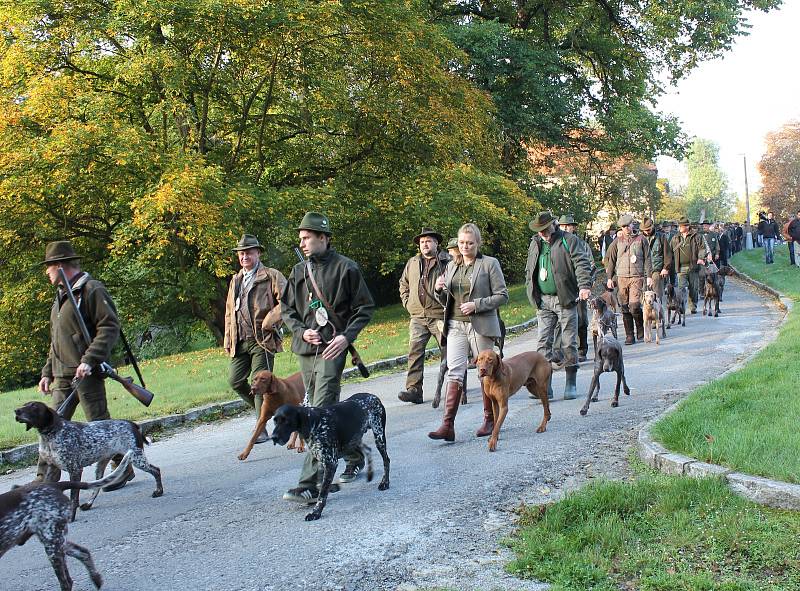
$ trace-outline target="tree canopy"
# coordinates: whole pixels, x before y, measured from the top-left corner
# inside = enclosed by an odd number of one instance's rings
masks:
[[[688,181],[684,197],[688,216],[694,220],[698,220],[702,217],[706,220],[712,220],[729,219],[733,208],[733,198],[728,190],[727,179],[719,164],[719,147],[713,142],[700,138],[696,138],[693,142],[687,159]]]
[[[777,131],[767,134],[765,141],[766,151],[758,165],[762,180],[761,200],[764,206],[773,211],[778,219],[785,219],[795,214],[800,208],[800,121],[794,121],[784,125]]]
[[[409,241],[423,223],[451,233],[464,221],[476,221],[485,231],[487,248],[500,257],[510,279],[520,275],[528,233],[524,221],[544,203],[592,214],[606,197],[622,199],[635,193],[615,186],[633,182],[628,171],[602,196],[590,194],[591,183],[569,170],[560,185],[534,166],[530,146],[543,145],[643,168],[658,153],[680,154],[684,141],[675,119],[654,111],[661,69],[679,79],[701,60],[720,54],[746,29],[743,10],[774,8],[779,0],[636,2],[631,0],[471,1],[369,0],[256,2],[248,0],[70,0],[0,0],[0,249],[0,375],[7,376],[0,388],[36,372],[47,350],[46,311],[52,293],[36,266],[48,240],[72,239],[91,272],[107,282],[127,323],[171,322],[178,318],[200,319],[219,338],[227,280],[235,268],[230,249],[243,232],[255,233],[268,248],[268,263],[287,271],[297,222],[305,210],[322,209],[332,216],[337,247],[361,264],[379,301],[396,298],[396,274],[413,246]]]

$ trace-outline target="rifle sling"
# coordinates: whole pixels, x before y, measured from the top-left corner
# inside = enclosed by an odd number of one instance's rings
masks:
[[[310,259],[305,261],[307,273],[315,295],[325,308],[338,331],[343,330],[346,325],[338,315],[334,312],[333,308],[321,291],[313,275]],[[348,344],[348,350],[350,353],[354,364],[361,363],[360,356],[352,344]],[[337,325],[342,326],[341,330]]]

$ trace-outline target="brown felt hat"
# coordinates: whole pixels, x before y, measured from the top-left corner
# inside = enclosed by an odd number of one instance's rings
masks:
[[[423,227],[420,233],[413,238],[414,242],[419,245],[419,242],[422,237],[429,236],[435,238],[440,245],[443,240],[443,236],[431,229]]]
[[[248,250],[252,248],[258,248],[261,252],[265,248],[260,244],[258,240],[255,236],[248,234],[243,234],[233,251],[239,251]]]
[[[685,215],[678,220],[678,225],[681,226],[685,226],[690,225],[690,221],[689,220]]]
[[[644,230],[649,230],[653,228],[654,226],[653,220],[649,218],[644,218],[644,219],[641,224],[641,229]]]
[[[536,232],[540,232],[549,227],[552,223],[556,221],[551,212],[547,211],[539,213],[536,219],[529,222],[529,227],[532,231]]]
[[[70,241],[55,241],[47,244],[45,255],[45,259],[40,263],[47,265],[59,262],[81,259],[82,255],[76,254]]]

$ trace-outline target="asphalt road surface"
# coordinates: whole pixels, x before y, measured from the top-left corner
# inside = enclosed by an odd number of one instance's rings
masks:
[[[392,461],[391,488],[383,493],[376,488],[383,470],[376,452],[376,478],[369,484],[363,476],[331,496],[320,521],[305,522],[306,507],[281,500],[282,493],[296,484],[303,456],[270,444],[258,445],[245,463],[237,459],[255,421],[251,415],[184,430],[147,448],[147,457],[163,471],[165,495],[153,500],[154,479],[142,472],[121,491],[100,495],[92,512],[79,512],[67,538],[89,548],[109,590],[147,590],[162,589],[278,591],[290,589],[401,590],[444,588],[465,590],[544,589],[545,585],[512,577],[503,568],[513,556],[501,542],[512,531],[519,504],[548,502],[596,477],[623,478],[629,474],[626,460],[639,427],[697,385],[709,381],[774,337],[781,314],[762,296],[730,278],[719,319],[689,316],[686,327],[673,327],[661,345],[641,344],[623,349],[631,397],[621,396],[619,409],[609,407],[615,377],[607,373],[601,380],[600,402],[592,404],[587,417],[578,415],[591,375],[591,359],[578,373],[579,400],[562,401],[564,371],[554,373],[553,417],[545,434],[535,434],[542,407],[523,390],[513,397],[496,454],[487,452],[487,439],[473,436],[483,417],[475,371],[469,372],[469,403],[458,411],[455,443],[433,442],[425,434],[439,425],[442,409],[400,403],[395,396],[404,385],[404,373],[382,376],[360,383],[345,383],[343,397],[365,390],[380,396],[388,410],[388,450]],[[0,561],[0,588],[18,591],[54,589],[58,584],[39,541],[31,540],[24,546],[12,549]],[[73,558],[67,560],[77,590],[94,589],[83,566]],[[535,334],[529,333],[508,342],[507,355],[533,349]],[[0,477],[0,491],[33,478],[33,468]],[[426,370],[426,402],[431,400],[436,367]]]

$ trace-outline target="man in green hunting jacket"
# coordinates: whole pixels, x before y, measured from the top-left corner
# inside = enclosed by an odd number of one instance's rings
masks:
[[[562,350],[566,374],[564,399],[576,398],[576,381],[578,366],[577,341],[578,323],[577,301],[589,299],[591,292],[591,276],[589,256],[576,235],[563,232],[556,227],[556,221],[550,212],[543,212],[528,225],[535,233],[530,242],[525,274],[528,299],[538,310],[538,335],[537,350],[551,362],[554,354],[553,347],[556,325],[560,325],[562,333]]]
[[[293,267],[281,298],[282,319],[292,334],[292,350],[298,357],[309,402],[313,406],[329,406],[339,401],[342,375],[349,347],[374,314],[374,303],[358,265],[350,259],[339,254],[331,245],[332,229],[327,216],[316,212],[308,212],[297,229],[299,233],[300,248],[311,263],[310,270],[305,262],[299,263]],[[321,470],[317,461],[307,454],[298,485],[284,494],[284,500],[306,503],[316,503]],[[364,466],[364,454],[358,449],[348,449],[344,455],[346,467],[339,480],[342,484],[352,482]],[[328,322],[324,324],[319,323],[321,310],[327,310]]]
[[[80,402],[87,421],[103,420],[111,418],[108,411],[104,379],[99,367],[103,362],[107,362],[120,335],[120,324],[115,306],[104,285],[80,269],[80,257],[67,240],[48,243],[43,263],[49,282],[59,288],[51,309],[50,322],[51,342],[46,364],[42,370],[38,388],[40,392],[52,396],[53,407],[57,408],[67,397],[72,389],[71,383],[74,377],[79,380],[76,398],[63,414],[64,418],[70,419]],[[63,269],[90,334],[91,342],[86,343],[81,330],[76,312],[61,281],[58,268]],[[37,472],[37,480],[56,481],[60,480],[60,469],[40,461]]]

